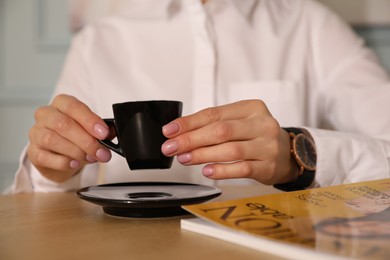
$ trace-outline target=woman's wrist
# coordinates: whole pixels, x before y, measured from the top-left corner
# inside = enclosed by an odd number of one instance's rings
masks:
[[[284,128],[290,137],[290,169],[288,173],[288,177],[282,181],[278,184],[274,185],[274,187],[282,190],[287,191],[301,190],[309,187],[314,180],[315,176],[317,155],[316,149],[314,141],[309,133],[305,129],[295,128]]]

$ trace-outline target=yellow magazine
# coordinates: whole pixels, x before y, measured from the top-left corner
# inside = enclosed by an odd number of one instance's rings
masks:
[[[379,180],[300,191],[282,193],[241,199],[184,206],[182,207],[199,218],[185,219],[181,220],[181,228],[231,242],[269,253],[292,259],[339,259],[343,258],[364,259],[389,259],[390,255],[390,179]]]

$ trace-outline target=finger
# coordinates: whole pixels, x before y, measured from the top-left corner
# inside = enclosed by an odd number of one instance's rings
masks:
[[[175,138],[166,141],[162,146],[162,152],[167,156],[172,156],[188,152],[202,147],[206,147],[228,142],[241,141],[248,141],[257,139],[265,143],[263,146],[256,147],[257,150],[260,150],[271,145],[277,146],[275,137],[277,137],[280,132],[280,126],[274,118],[270,117],[261,118],[255,117],[257,118],[249,118],[240,120],[222,121],[216,122],[196,130],[185,133]]]
[[[70,142],[66,139],[62,137],[54,131],[46,128],[41,128],[36,126],[31,128],[29,136],[32,144],[37,145],[41,149],[47,150],[58,154],[62,154],[70,158],[80,161],[86,160],[86,153],[77,146]]]
[[[109,133],[109,129],[102,119],[90,110],[89,107],[74,97],[67,95],[59,95],[53,100],[52,105],[60,111],[65,114],[72,118],[91,135],[99,139],[106,139]]]
[[[97,160],[103,161],[107,161],[108,155],[103,158],[99,158],[96,153],[101,147],[98,141],[92,136],[77,122],[67,115],[60,112],[53,107],[43,107],[36,112],[36,119],[41,128],[48,128],[55,132],[59,135],[75,145],[88,154],[95,156]]]
[[[260,121],[251,122],[253,121],[246,119],[244,120],[224,121],[216,122],[199,129],[185,133],[173,139],[167,141],[162,145],[162,150],[165,155],[170,156],[187,152],[202,147],[214,145],[221,143],[255,138],[261,131]]]
[[[177,158],[178,162],[185,165],[194,165],[207,163],[212,162],[229,162],[243,160],[268,160],[276,156],[278,151],[275,145],[272,141],[264,141],[260,139],[255,139],[257,140],[224,143],[217,145],[209,147],[200,148],[192,151],[191,152],[178,155]]]
[[[63,182],[67,180],[77,173],[85,165],[85,161],[84,163],[68,158],[64,156],[40,149],[33,145],[29,145],[28,152],[28,157],[33,165],[38,169],[42,175],[51,180],[57,182]]]
[[[202,174],[206,177],[216,180],[228,179],[245,178],[249,178],[254,179],[264,184],[269,185],[274,184],[276,181],[274,173],[275,165],[266,161],[238,161],[238,162],[223,164],[210,164],[205,166],[202,170]]]
[[[255,114],[267,112],[269,114],[268,110],[265,105],[261,100],[248,100],[244,101],[240,101],[238,102],[216,107],[208,108],[191,115],[179,118],[175,120],[168,125],[163,127],[163,134],[169,138],[172,138],[180,134],[197,129],[215,122],[229,120],[248,118]],[[175,126],[171,128],[177,131],[172,131],[170,127],[169,127],[171,123]]]
[[[82,167],[83,163],[79,161],[73,159],[64,155],[58,154],[42,149],[35,145],[30,144],[28,151],[28,156],[30,161],[37,167],[41,167],[58,171],[74,171]]]

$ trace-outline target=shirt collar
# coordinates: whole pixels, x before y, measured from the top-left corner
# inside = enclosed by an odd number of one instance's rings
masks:
[[[120,14],[134,18],[158,18],[162,19],[167,18],[173,15],[181,6],[181,1],[201,1],[199,0],[138,0],[127,0],[125,6],[117,12]],[[244,18],[249,19],[256,4],[260,0],[208,0],[214,4],[223,4],[226,2],[231,4],[242,14]]]

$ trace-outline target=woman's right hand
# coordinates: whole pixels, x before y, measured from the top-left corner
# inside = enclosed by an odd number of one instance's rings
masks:
[[[99,162],[108,162],[111,158],[111,154],[109,150],[100,145],[97,139],[106,139],[109,135],[109,129],[102,119],[91,111],[84,103],[72,96],[62,94],[57,96],[49,106],[44,106],[37,109],[35,113],[35,123],[29,132],[29,145],[27,151],[28,158],[44,177],[56,182],[63,182],[69,179],[74,175],[78,173],[83,166],[89,163]]]

